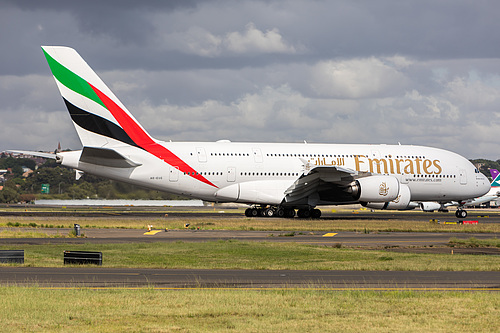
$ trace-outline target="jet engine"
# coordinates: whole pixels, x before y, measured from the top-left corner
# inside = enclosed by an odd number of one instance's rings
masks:
[[[394,177],[385,175],[378,175],[376,176],[372,176],[356,179],[350,186],[349,190],[355,200],[358,200],[362,202],[383,202],[383,203],[395,200],[398,196],[400,191],[400,184],[398,179]]]
[[[396,199],[386,202],[361,202],[362,205],[369,208],[378,209],[383,209],[404,210],[409,210],[414,209],[417,205],[410,205],[411,197],[411,193],[409,187],[405,184],[400,184],[399,194]]]
[[[421,202],[420,205],[421,209],[426,212],[431,212],[435,210],[439,210],[441,208],[441,204],[437,202]]]

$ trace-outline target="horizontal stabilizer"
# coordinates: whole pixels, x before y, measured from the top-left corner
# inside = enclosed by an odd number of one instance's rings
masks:
[[[80,157],[80,162],[110,167],[121,168],[128,168],[140,166],[141,164],[133,161],[125,157],[116,151],[112,149],[91,147],[84,147],[82,153]]]
[[[39,152],[33,151],[13,150],[6,150],[6,152],[18,154],[35,156],[50,159],[56,159],[56,154],[50,153]]]

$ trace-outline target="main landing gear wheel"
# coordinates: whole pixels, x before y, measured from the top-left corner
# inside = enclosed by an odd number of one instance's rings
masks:
[[[267,208],[262,211],[263,216],[266,217],[274,217],[275,215],[275,211],[271,208]]]
[[[285,212],[285,217],[291,218],[295,217],[296,214],[295,209],[291,208],[290,209],[286,209]]]
[[[455,216],[458,218],[466,218],[467,216],[467,212],[466,210],[462,210],[460,209],[455,212]]]
[[[297,214],[299,218],[319,218],[321,215],[321,210],[317,209],[299,209]]]
[[[313,209],[311,212],[311,217],[314,218],[320,218],[321,216],[321,210],[317,209]]]
[[[311,215],[311,210],[307,209],[299,209],[297,213],[297,216],[300,218],[309,218]]]
[[[245,216],[250,217],[255,217],[259,216],[259,209],[255,208],[249,208],[245,210]]]

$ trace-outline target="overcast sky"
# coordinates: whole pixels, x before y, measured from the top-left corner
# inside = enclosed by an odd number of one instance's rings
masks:
[[[60,141],[63,148],[80,149],[80,144],[39,45],[62,45],[74,47],[150,133],[157,139],[179,141],[215,141],[221,139],[244,141],[332,143],[372,143],[428,145],[454,151],[468,158],[500,159],[500,2],[493,0],[440,0],[314,1],[310,0],[264,1],[198,1],[194,0],[164,1],[121,0],[117,1],[36,1],[0,0],[0,149],[54,150]]]

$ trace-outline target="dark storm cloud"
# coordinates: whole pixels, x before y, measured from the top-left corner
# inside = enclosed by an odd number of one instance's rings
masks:
[[[293,141],[356,143],[407,143],[432,145],[453,150],[471,157],[492,155],[496,160],[496,134],[500,129],[500,39],[499,2],[482,0],[346,1],[291,0],[287,1],[28,1],[0,0],[0,40],[3,46],[0,56],[0,116],[6,130],[0,132],[0,148],[53,149],[60,140],[64,147],[79,148],[78,142],[39,45],[65,45],[75,48],[153,135],[163,139],[192,140]]]
[[[295,35],[301,35],[311,49],[325,56],[343,57],[362,56],[367,54],[376,55],[409,54],[423,58],[495,57],[500,53],[500,37],[499,33],[500,23],[496,14],[500,9],[500,2],[484,0],[476,1],[452,0],[436,1],[421,0],[417,1],[334,1],[327,4],[316,2],[302,3],[302,13],[307,9],[307,15],[294,15],[294,25],[288,28],[296,27]]]
[[[500,8],[500,3],[493,1],[464,1],[458,0],[430,1],[426,0],[412,1],[257,1],[251,2],[213,1],[27,1],[4,0],[0,6],[11,10],[24,12],[25,25],[32,30],[30,35],[23,37],[26,42],[70,45],[81,50],[88,56],[99,55],[94,66],[98,68],[112,67],[117,69],[134,68],[149,69],[228,68],[259,67],[278,62],[312,62],[322,59],[372,56],[409,55],[423,59],[464,58],[481,58],[496,57],[500,52],[500,23],[495,14]],[[241,32],[248,23],[253,23],[264,32],[268,29],[277,28],[291,46],[303,46],[302,52],[276,54],[270,53],[235,53],[222,50],[217,56],[205,56],[180,49],[170,39],[164,40],[165,36],[178,32],[178,45],[193,35],[188,32],[195,26],[207,32],[207,36],[224,39],[228,33]],[[6,38],[13,38],[6,31],[20,30],[19,23],[12,22],[13,27],[7,26],[4,33]],[[63,20],[65,25],[54,26],[54,20]],[[12,45],[20,44],[30,51],[24,42],[17,40]],[[194,47],[200,48],[201,42]],[[34,31],[38,28],[45,31]]]
[[[23,11],[34,12],[39,12],[42,16],[44,12],[69,12],[82,31],[93,35],[110,35],[115,39],[126,44],[135,43],[141,44],[154,30],[148,19],[147,15],[156,12],[169,12],[178,9],[183,9],[195,7],[198,1],[191,0],[167,1],[158,0],[154,1],[121,0],[119,1],[78,1],[56,0],[41,1],[33,0],[22,1],[10,0],[3,0],[0,4],[0,8],[2,6],[19,9]]]

